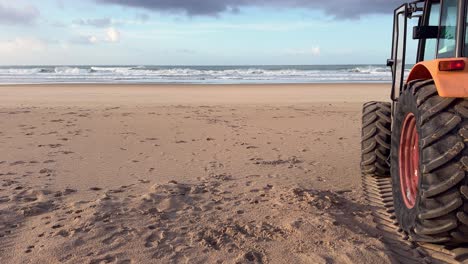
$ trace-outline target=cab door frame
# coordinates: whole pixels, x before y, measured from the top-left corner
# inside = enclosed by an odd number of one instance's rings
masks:
[[[455,55],[457,58],[465,56],[468,54],[464,54],[465,49],[465,45],[466,23],[467,25],[466,15],[467,1],[465,0],[459,0],[458,3],[458,11],[457,26],[456,45]]]
[[[391,66],[393,79],[392,87],[391,96],[392,101],[397,101],[404,84],[404,76],[406,57],[407,24],[408,14],[408,4],[406,3],[398,7],[394,12],[394,25],[393,32],[392,51],[392,55],[390,60],[388,60],[387,65]],[[400,18],[402,18],[403,25],[400,25]]]

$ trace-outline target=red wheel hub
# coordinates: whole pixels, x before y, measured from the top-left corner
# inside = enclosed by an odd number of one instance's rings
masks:
[[[420,173],[419,168],[419,137],[416,126],[416,119],[413,113],[409,113],[404,120],[401,133],[399,153],[399,169],[401,188],[402,195],[406,206],[410,209],[414,207],[417,199]]]

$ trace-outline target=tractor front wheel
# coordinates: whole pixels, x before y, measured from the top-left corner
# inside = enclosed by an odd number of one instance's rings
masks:
[[[411,239],[415,241],[436,243],[457,244],[468,242],[468,181],[465,175],[468,165],[468,149],[464,146],[468,139],[468,100],[461,98],[445,98],[439,97],[435,86],[432,80],[412,82],[402,94],[396,104],[395,109],[392,133],[391,156],[391,170],[395,213],[402,229],[408,233]]]

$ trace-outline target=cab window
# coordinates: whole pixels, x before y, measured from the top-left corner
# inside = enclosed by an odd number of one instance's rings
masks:
[[[437,39],[426,39],[425,41],[424,56],[424,60],[432,60],[436,58],[437,50]],[[429,6],[430,10],[429,17],[428,26],[437,26],[439,25],[440,15],[440,2],[434,2]]]
[[[455,57],[456,37],[456,29],[457,19],[458,11],[457,13],[458,0],[444,0],[442,3],[441,16],[441,20],[439,34],[438,54],[437,58],[446,58]]]

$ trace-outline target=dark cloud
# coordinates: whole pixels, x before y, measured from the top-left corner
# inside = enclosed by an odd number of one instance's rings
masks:
[[[109,18],[98,18],[96,19],[82,19],[74,20],[73,23],[78,25],[85,26],[104,27],[108,27],[112,25],[112,20]]]
[[[99,3],[114,4],[142,8],[159,11],[182,12],[188,15],[217,15],[223,12],[237,12],[243,7],[261,7],[284,8],[304,8],[308,9],[321,10],[328,14],[337,18],[358,18],[363,15],[379,13],[386,13],[391,14],[394,9],[404,1],[400,0],[94,0]]]
[[[150,18],[150,16],[148,14],[144,13],[139,13],[135,15],[136,20],[138,20],[142,22],[147,22]]]
[[[0,24],[14,25],[21,24],[26,25],[33,24],[40,15],[40,13],[35,7],[31,6],[19,7],[15,7],[4,5],[0,2]]]

